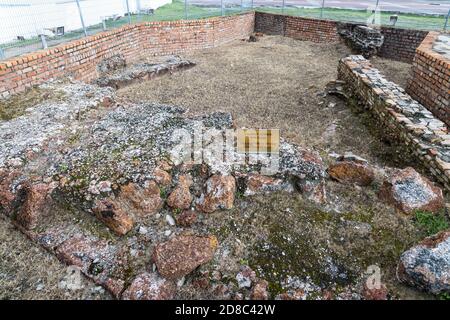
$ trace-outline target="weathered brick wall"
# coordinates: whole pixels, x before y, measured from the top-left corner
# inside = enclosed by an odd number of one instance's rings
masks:
[[[297,17],[287,16],[285,26],[285,36],[290,37],[295,39],[311,41],[316,42],[337,42],[341,39],[337,31],[337,22],[333,21],[313,19]]]
[[[360,56],[349,56],[340,61],[338,69],[339,79],[346,81],[346,92],[366,110],[371,112],[385,135],[415,156],[420,163],[440,182],[450,191],[450,134],[446,125],[441,121],[433,116],[431,112],[418,102],[414,100],[399,86],[386,80],[377,69],[373,68],[369,61]]]
[[[284,15],[268,13],[256,12],[255,17],[255,31],[273,35],[282,35],[302,40],[307,40],[317,42],[334,42],[339,41],[340,37],[338,34],[338,30],[343,28],[352,30],[355,26],[364,24],[358,23],[341,23],[333,21],[296,17]],[[381,30],[385,38],[385,42],[381,48],[379,56],[399,61],[408,62],[412,62],[416,50],[427,35],[428,31],[404,29],[382,26]]]
[[[285,24],[287,16],[283,15],[267,13],[259,12],[255,12],[255,32],[261,32],[270,35],[285,35]]]
[[[450,126],[450,60],[432,50],[432,46],[438,35],[436,32],[430,32],[417,50],[414,59],[412,70],[412,74],[406,90],[412,97],[420,102],[425,106],[437,117]]]
[[[416,49],[418,48],[427,35],[428,31],[394,28],[390,27],[381,27],[381,31],[385,38],[384,43],[379,52],[379,56],[399,61],[408,62],[408,63],[412,62],[415,54]]]
[[[337,32],[337,22],[333,21],[314,19],[267,13],[256,12],[255,17],[255,31],[273,35],[282,35],[296,39],[317,42],[337,42],[340,38]]]
[[[152,22],[128,25],[115,30],[101,33],[54,47],[0,62],[0,99],[24,91],[28,88],[43,83],[49,79],[70,75],[79,80],[90,81],[98,77],[96,66],[101,60],[122,53],[128,62],[136,61],[143,55],[153,55],[176,54],[191,50],[213,47],[232,40],[250,35],[254,29],[254,13],[246,13],[238,15],[200,20],[186,21],[178,21]]]

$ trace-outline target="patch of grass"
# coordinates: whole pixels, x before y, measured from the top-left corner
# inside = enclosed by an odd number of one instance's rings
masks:
[[[415,220],[418,225],[425,231],[427,236],[430,236],[449,228],[449,223],[447,219],[444,214],[434,214],[429,212],[423,211],[415,211]]]
[[[439,299],[442,300],[450,300],[450,293],[442,293],[439,295]]]

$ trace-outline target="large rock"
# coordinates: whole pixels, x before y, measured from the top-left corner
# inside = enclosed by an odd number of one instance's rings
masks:
[[[258,194],[262,194],[270,192],[284,190],[291,191],[292,187],[290,184],[280,179],[272,177],[254,173],[248,175],[247,180],[245,194],[247,196]]]
[[[167,200],[167,203],[170,207],[180,209],[188,209],[190,206],[193,198],[190,192],[190,188],[193,182],[190,175],[180,175],[178,179],[178,183],[174,190],[172,191]]]
[[[206,185],[206,192],[198,199],[197,204],[197,208],[201,211],[208,213],[211,213],[219,209],[229,209],[233,208],[236,189],[236,182],[234,177],[230,175],[213,175],[207,180]]]
[[[215,236],[206,236],[180,235],[166,242],[156,245],[153,252],[152,259],[156,265],[159,273],[166,279],[179,279],[195,270],[199,266],[210,261],[212,259],[218,244],[217,240]]]
[[[124,278],[129,267],[121,256],[117,247],[108,243],[108,241],[99,239],[92,237],[88,237],[78,234],[65,241],[56,249],[56,253],[59,259],[69,265],[75,266],[79,268],[83,274],[92,279],[98,284],[103,286],[116,297],[119,297],[124,288],[125,284]]]
[[[109,198],[106,199],[96,200],[93,209],[93,211],[98,219],[114,232],[119,235],[124,235],[132,229],[134,225],[134,218],[130,213],[125,211],[122,207],[121,203]]]
[[[128,202],[131,207],[136,210],[137,214],[144,217],[155,213],[161,209],[163,205],[163,201],[160,195],[160,189],[154,181],[147,181],[145,188],[142,188],[133,183],[129,183],[121,188],[121,192],[119,198],[120,199]]]
[[[443,194],[441,189],[434,185],[426,178],[422,176],[412,168],[409,167],[402,170],[397,170],[386,180],[384,182],[379,193],[380,198],[396,207],[406,213],[410,213],[416,210],[421,210],[435,212],[443,208],[444,204]]]
[[[418,245],[413,247],[401,255],[397,270],[397,275],[399,280],[410,285],[429,292],[436,294],[444,292],[450,293],[450,229],[449,231],[441,232],[431,237],[427,238]]]
[[[23,227],[28,230],[33,229],[37,226],[39,222],[48,212],[49,208],[48,204],[51,199],[50,195],[55,186],[43,183],[31,184],[33,183],[25,183],[20,191],[25,201],[16,216],[16,221]]]
[[[324,183],[324,179],[326,175],[323,161],[319,154],[310,150],[286,144],[282,144],[280,150],[280,172],[294,182],[296,189],[306,197],[311,200],[317,203],[324,203],[326,200],[326,192]]]
[[[341,183],[348,184],[356,184],[361,186],[365,186],[369,185],[373,182],[375,174],[373,168],[366,164],[358,162],[352,161],[340,161],[328,167],[328,172],[331,178]]]
[[[155,273],[144,273],[139,275],[135,278],[131,284],[122,295],[122,300],[172,300],[176,292],[176,284],[173,282],[160,277]]]

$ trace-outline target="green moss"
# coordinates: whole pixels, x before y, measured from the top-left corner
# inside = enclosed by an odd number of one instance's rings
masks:
[[[434,214],[430,212],[422,211],[419,210],[415,212],[415,223],[425,232],[428,237],[449,228],[449,222],[447,217],[442,213],[438,214]]]

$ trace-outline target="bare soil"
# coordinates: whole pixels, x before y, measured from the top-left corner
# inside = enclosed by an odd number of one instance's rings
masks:
[[[324,88],[327,83],[336,79],[338,62],[343,57],[352,53],[344,44],[318,44],[277,36],[263,36],[256,42],[236,41],[220,47],[191,53],[182,56],[197,63],[197,66],[189,70],[133,85],[120,90],[118,96],[136,102],[148,101],[178,105],[189,108],[190,114],[201,114],[217,111],[231,112],[238,127],[257,128],[279,128],[283,137],[293,143],[318,150],[325,159],[328,153],[351,151],[376,163],[394,165],[405,164],[404,159],[399,159],[394,150],[371,134],[364,117],[356,116],[345,102],[333,97],[324,97]],[[374,63],[390,79],[404,84],[411,65],[375,58]]]

